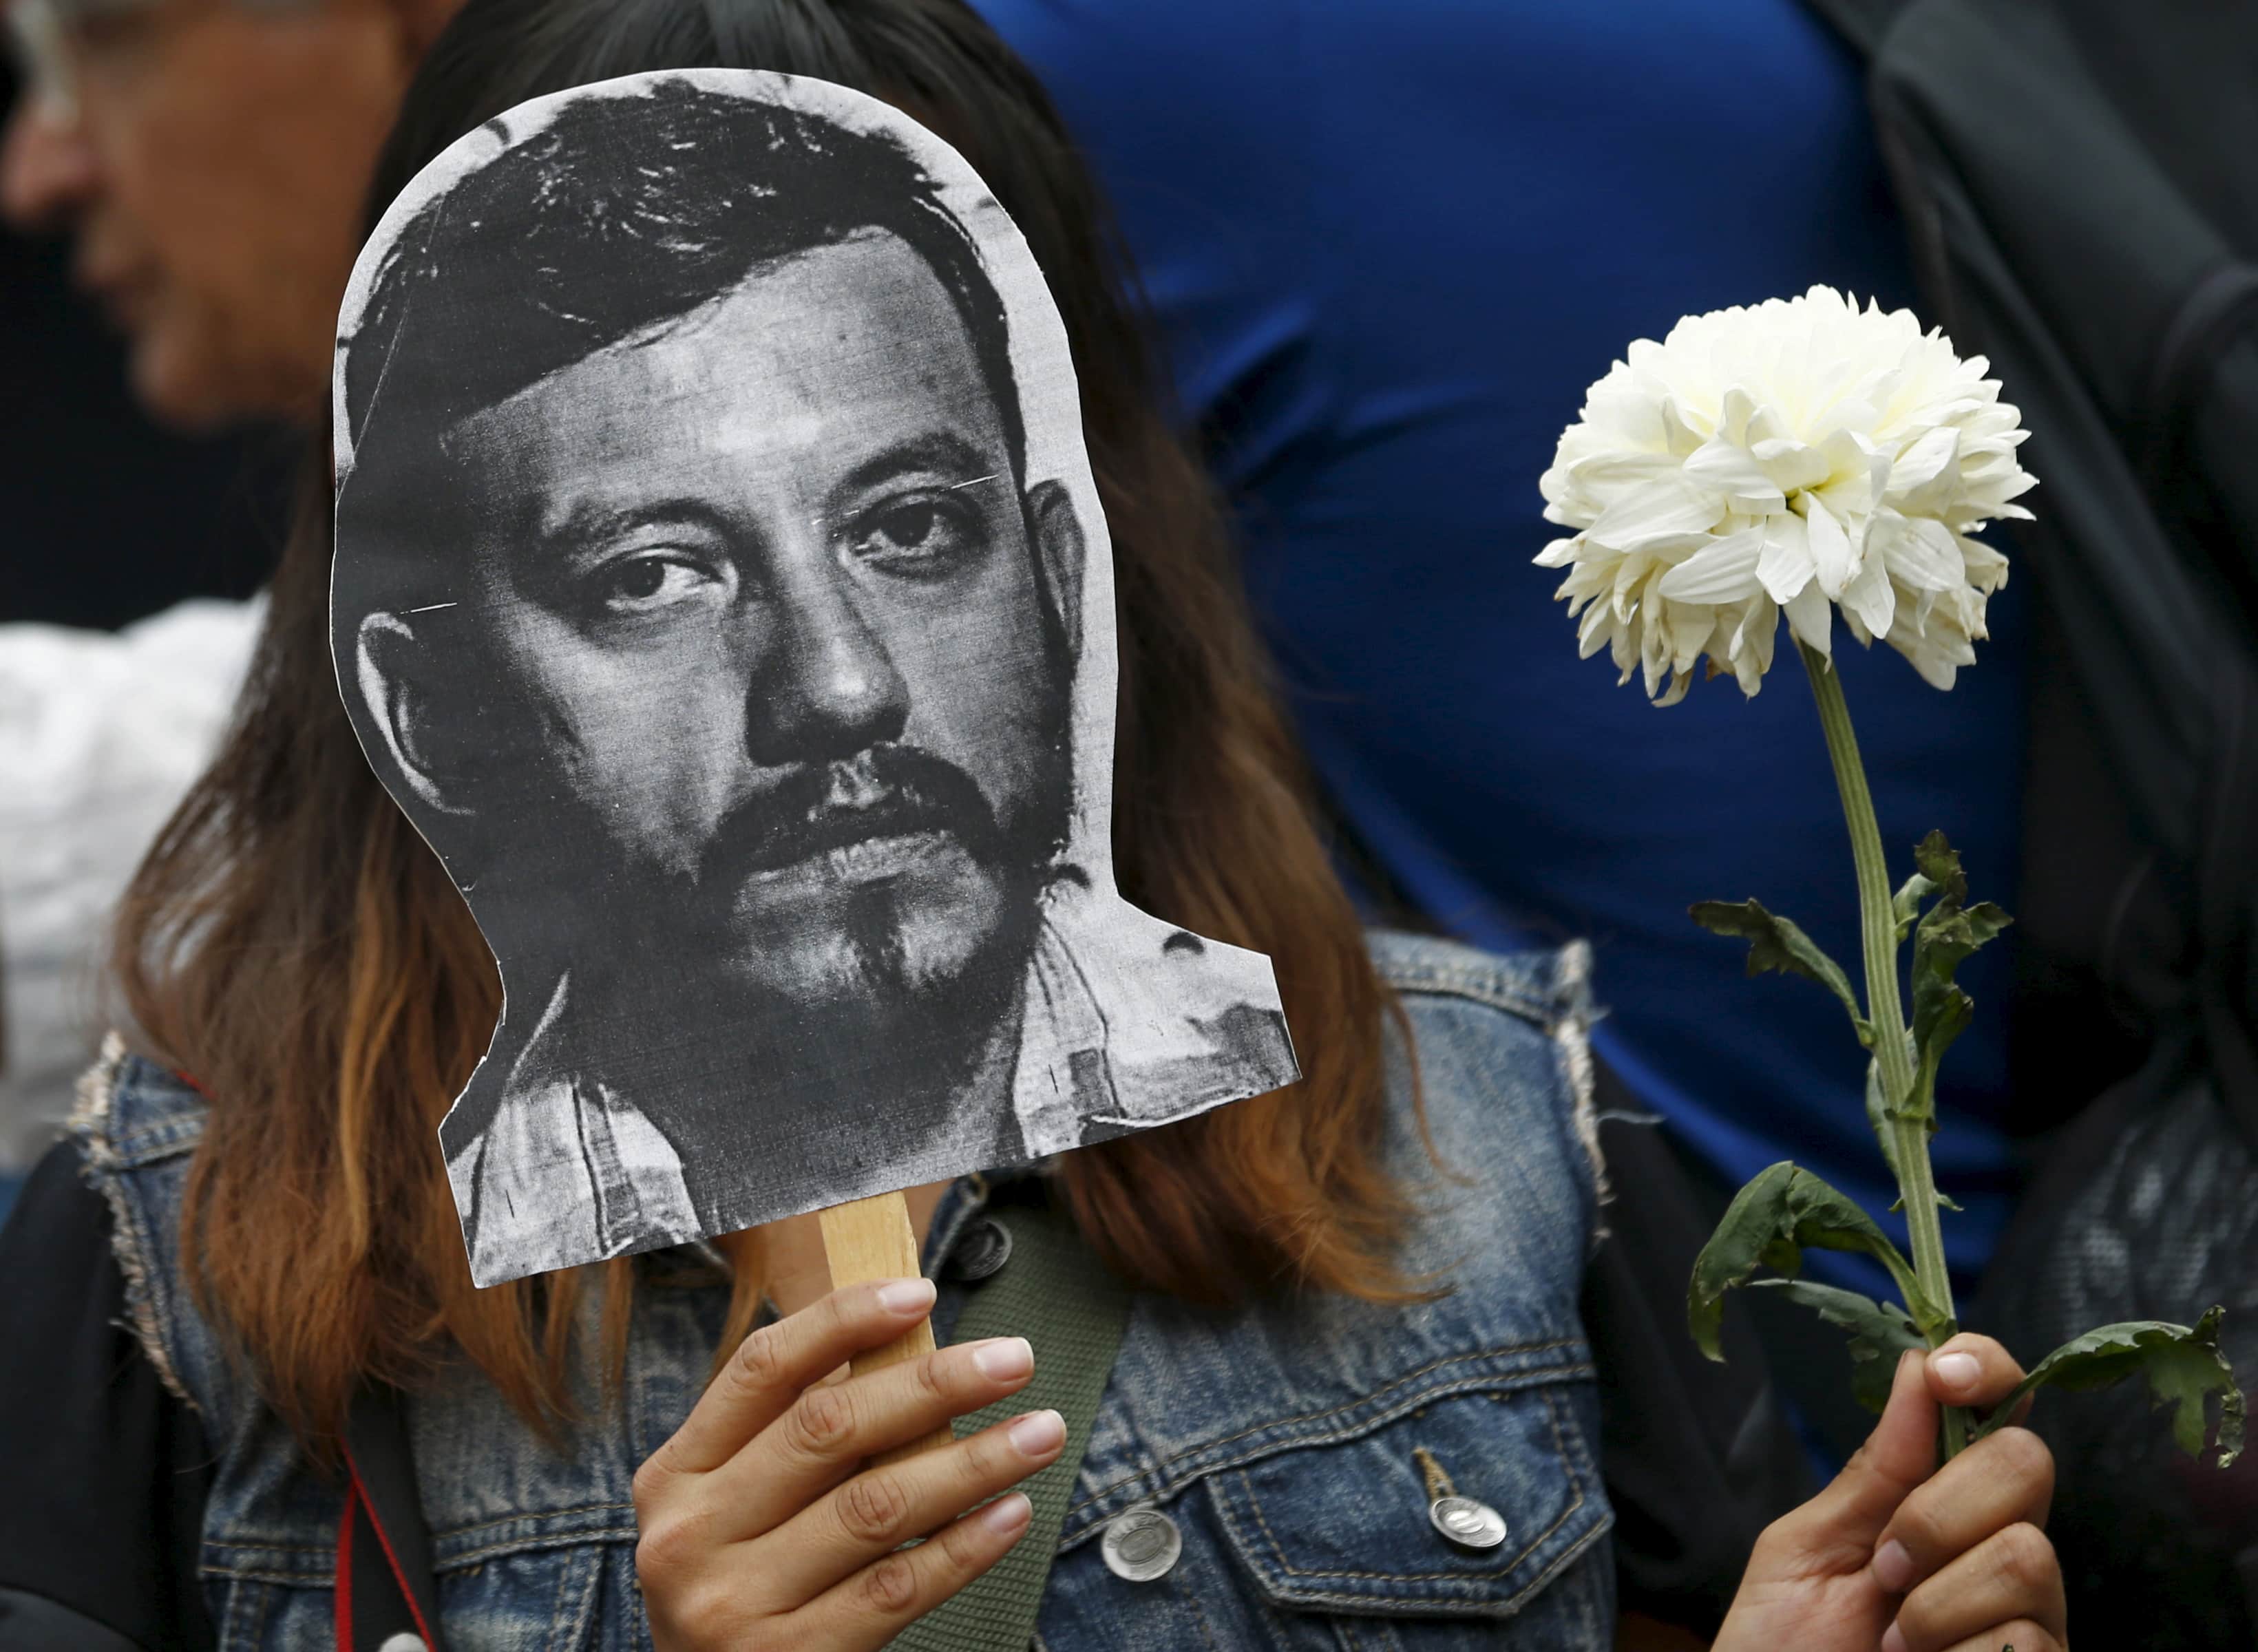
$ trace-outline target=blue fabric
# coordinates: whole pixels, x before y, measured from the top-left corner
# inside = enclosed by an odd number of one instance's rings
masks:
[[[1217,1311],[1137,1295],[1076,1483],[1038,1623],[1043,1644],[1062,1652],[1180,1652],[1188,1648],[1399,1646],[1406,1652],[1603,1652],[1614,1643],[1613,1517],[1601,1478],[1598,1382],[1576,1306],[1600,1212],[1587,1111],[1569,1088],[1587,1013],[1581,951],[1496,959],[1439,941],[1381,936],[1374,956],[1404,1000],[1437,1152],[1460,1178],[1439,1179],[1421,1138],[1403,1048],[1390,1049],[1385,1155],[1417,1203],[1402,1262],[1407,1273],[1448,1287],[1437,1301],[1381,1306],[1326,1294]],[[582,1418],[552,1450],[515,1417],[492,1386],[459,1363],[416,1392],[407,1411],[419,1498],[431,1528],[443,1632],[451,1646],[627,1650],[650,1644],[634,1568],[633,1470],[680,1424],[704,1385],[728,1302],[728,1281],[679,1251],[671,1287],[649,1280],[636,1297],[619,1405],[607,1407],[596,1369],[579,1368]],[[75,1125],[90,1178],[111,1202],[131,1325],[165,1380],[196,1403],[217,1462],[204,1514],[202,1578],[222,1652],[287,1652],[330,1646],[337,1486],[309,1467],[184,1288],[178,1224],[187,1168],[205,1119],[202,1099],[161,1067],[128,1059],[102,1075],[98,1102]],[[1115,1577],[1102,1557],[1105,1522],[1144,1505],[1161,1508],[1181,1531],[1183,1552],[1165,1578],[1134,1584]],[[1423,1447],[1465,1494],[1503,1515],[1508,1537],[1493,1549],[1456,1549],[1431,1526]],[[935,1216],[925,1263],[934,1273],[1005,1176],[957,1182]],[[944,1280],[934,1319],[945,1340],[969,1287]],[[592,1292],[581,1347],[601,1347]]]
[[[1580,663],[1551,574],[1528,564],[1551,537],[1535,486],[1585,388],[1637,336],[1659,337],[1679,315],[1829,284],[1908,304],[1912,283],[1852,61],[1794,0],[976,0],[1000,32],[1040,71],[1107,187],[1168,335],[1184,399],[1240,507],[1251,585],[1294,691],[1304,738],[1338,804],[1405,891],[1454,932],[1495,950],[1581,933],[1597,945],[1601,1052],[1713,1168],[1736,1183],[1783,1157],[1801,1161],[1878,1211],[1895,1196],[1863,1116],[1864,1058],[1831,998],[1803,982],[1743,980],[1738,947],[1695,930],[1684,911],[1695,898],[1757,897],[1801,922],[1855,974],[1859,947],[1849,847],[1809,692],[1790,653],[1753,704],[1723,680],[1659,713],[1601,659]],[[1895,654],[1843,643],[1844,686],[1863,741],[1885,840],[1907,873],[1911,843],[1939,825],[1959,844],[1983,893],[2010,901],[2018,846],[2023,585],[1992,604],[1995,635],[1949,697],[1928,689]],[[1946,1221],[1955,1263],[1972,1273],[1992,1250],[2014,1179],[2004,1135],[2006,946],[1963,970],[1980,1011],[1948,1061],[1937,1177],[1967,1209]],[[1881,1275],[1822,1258],[1821,1271],[1878,1288]]]

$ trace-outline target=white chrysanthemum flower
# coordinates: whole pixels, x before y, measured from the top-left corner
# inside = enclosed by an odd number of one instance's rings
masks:
[[[1962,361],[1940,330],[1924,334],[1911,312],[1864,308],[1829,287],[1815,287],[1803,296],[1682,319],[1661,344],[1642,339],[1594,386],[1541,481],[1547,520],[1578,531],[1549,545],[1537,564],[1569,570],[1558,594],[1568,601],[1586,658],[1607,647],[1627,682],[1636,668],[1658,705],[1682,698],[1701,655],[1755,695],[1770,664],[1782,613],[1794,636],[1830,658],[1834,607],[1862,644],[1883,637],[1936,687],[1949,689],[1985,633],[1985,599],[2006,582],[2006,558],[1970,536],[1992,519],[2030,516],[2012,501],[2035,484],[2014,454],[2027,434],[1980,356]]]

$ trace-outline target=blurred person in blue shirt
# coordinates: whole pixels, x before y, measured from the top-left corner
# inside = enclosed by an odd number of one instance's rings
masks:
[[[1168,337],[1182,397],[1239,507],[1249,583],[1292,689],[1303,736],[1343,823],[1381,882],[1445,930],[1493,949],[1580,933],[1595,941],[1602,1058],[1722,1191],[1782,1158],[1802,1163],[1876,1211],[1896,1197],[1863,1109],[1864,1058],[1832,997],[1808,983],[1743,980],[1742,948],[1694,926],[1691,901],[1755,896],[1800,922],[1855,974],[1859,950],[1850,844],[1808,689],[1791,669],[1749,702],[1724,678],[1658,712],[1602,659],[1581,662],[1551,574],[1528,564],[1551,538],[1536,484],[1589,385],[1637,337],[1659,337],[1680,315],[1832,285],[1896,308],[1913,301],[1902,234],[1851,56],[1797,0],[1593,0],[1587,4],[1344,0],[976,0],[990,21],[1042,74],[1115,201],[1125,239]],[[1992,637],[1947,698],[1889,650],[1836,649],[1886,842],[1901,868],[1926,830],[1946,828],[1982,891],[2013,906],[2023,740],[2022,582],[1992,603]],[[1979,1014],[1945,1067],[1936,1179],[1964,1208],[1946,1220],[1955,1268],[1971,1280],[1999,1234],[2018,1177],[2006,1131],[2008,946],[1994,946],[1963,968]],[[1888,1282],[1860,1259],[1814,1253],[1813,1272],[1873,1292]]]

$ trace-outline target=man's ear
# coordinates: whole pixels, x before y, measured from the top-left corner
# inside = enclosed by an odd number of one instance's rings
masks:
[[[1036,543],[1036,566],[1044,602],[1053,614],[1070,661],[1078,663],[1082,643],[1083,594],[1086,569],[1087,542],[1071,497],[1064,484],[1054,479],[1040,483],[1027,493],[1027,516]]]
[[[365,727],[374,732],[399,782],[425,807],[447,814],[470,814],[469,800],[461,795],[461,777],[449,774],[434,724],[434,707],[423,678],[430,664],[413,624],[396,613],[379,611],[362,619],[355,636],[354,677]]]

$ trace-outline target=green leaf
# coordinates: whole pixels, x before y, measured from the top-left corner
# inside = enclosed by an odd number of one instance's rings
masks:
[[[2207,1400],[2218,1395],[2220,1411],[2216,1433],[2219,1468],[2229,1466],[2240,1453],[2244,1436],[2245,1400],[2218,1338],[2224,1308],[2214,1306],[2192,1328],[2162,1322],[2133,1322],[2101,1327],[2063,1344],[2039,1363],[1978,1431],[1978,1438],[2005,1425],[2020,1399],[2043,1386],[2082,1392],[2107,1387],[2137,1372],[2146,1375],[2155,1406],[2172,1407],[2174,1437],[2183,1450],[2193,1456],[2203,1451],[2208,1431]]]
[[[1911,977],[1916,1073],[1913,1093],[1905,1105],[1907,1115],[1935,1124],[1933,1100],[1936,1074],[1945,1052],[1972,1021],[1975,1003],[1953,979],[1961,962],[2002,932],[2012,921],[2004,911],[1990,902],[1965,907],[1968,884],[1958,857],[1941,832],[1933,831],[1914,849],[1920,873],[1899,891],[1896,911],[1901,932],[1907,915],[1905,904],[1917,884],[1926,883],[1936,900],[1916,924]]]
[[[1750,1281],[1750,1288],[1774,1289],[1818,1313],[1823,1320],[1849,1330],[1854,1395],[1867,1410],[1878,1414],[1885,1407],[1899,1356],[1907,1350],[1922,1349],[1928,1345],[1920,1329],[1904,1310],[1893,1303],[1879,1303],[1857,1294],[1802,1280],[1772,1279]]]
[[[1968,885],[1958,856],[1941,830],[1933,829],[1914,849],[1918,871],[1945,900],[1956,907],[1965,904]]]
[[[1877,1225],[1854,1202],[1815,1176],[1785,1160],[1766,1168],[1741,1189],[1696,1260],[1688,1292],[1688,1327],[1700,1349],[1712,1360],[1722,1359],[1719,1335],[1724,1293],[1747,1283],[1760,1266],[1791,1277],[1800,1270],[1803,1249],[1816,1248],[1872,1255],[1890,1271],[1914,1321],[1927,1329],[1943,1322],[1943,1315],[1922,1297],[1911,1266]]]
[[[1862,1043],[1871,1046],[1872,1034],[1844,971],[1793,921],[1768,911],[1757,900],[1741,902],[1704,901],[1688,909],[1695,922],[1714,932],[1750,941],[1746,973],[1751,977],[1771,971],[1798,975],[1825,986],[1836,996],[1849,1013]]]
[[[1942,979],[1922,974],[1916,966],[1913,1033],[1918,1054],[1913,1095],[1907,1109],[1907,1117],[1924,1120],[1932,1132],[1935,1127],[1934,1096],[1936,1074],[1944,1053],[1972,1021],[1975,1005],[1971,997],[1946,977]]]
[[[1892,911],[1895,920],[1897,942],[1900,947],[1913,932],[1921,903],[1937,886],[1923,874],[1916,873],[1899,888],[1892,900]]]

